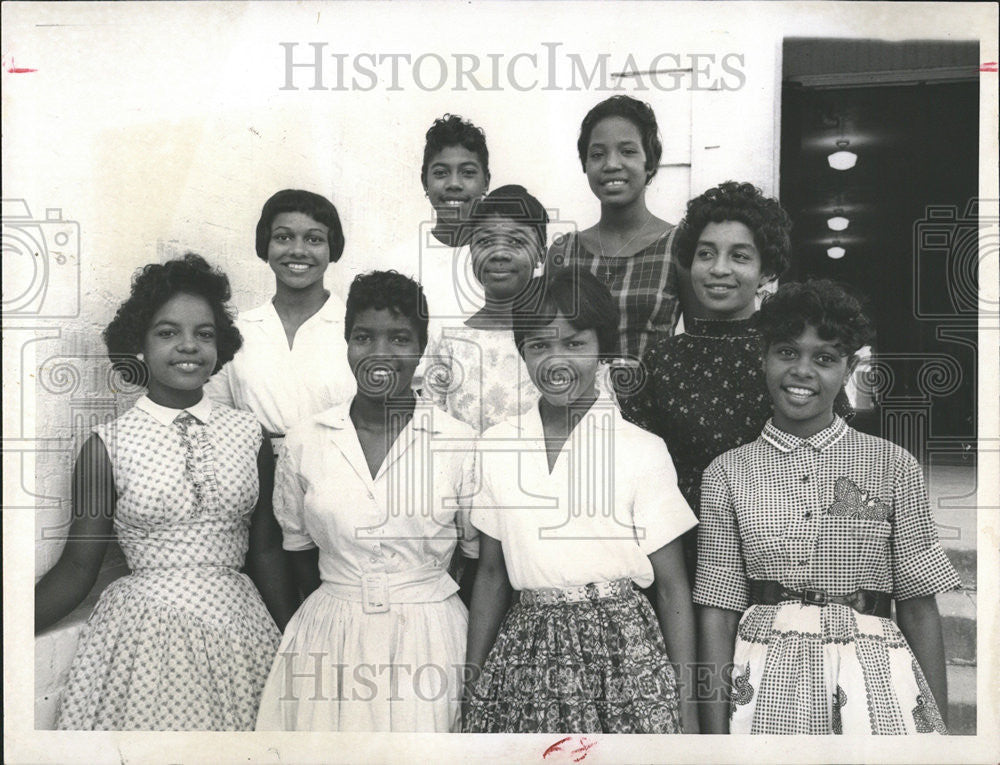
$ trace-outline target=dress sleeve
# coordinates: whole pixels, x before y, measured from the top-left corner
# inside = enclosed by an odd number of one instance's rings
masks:
[[[961,585],[958,575],[939,542],[937,531],[929,506],[926,490],[920,465],[909,453],[905,452],[897,464],[894,478],[891,547],[891,560],[894,598],[901,600],[931,595],[957,588]]]
[[[732,492],[722,462],[717,457],[704,472],[702,482],[697,563],[693,600],[697,604],[743,612],[749,605],[749,591]]]
[[[305,483],[300,475],[298,458],[286,438],[280,449],[276,463],[273,508],[274,515],[283,532],[283,549],[291,551],[299,551],[315,548],[316,544],[306,530],[305,515]]]
[[[475,449],[470,477],[472,487],[470,521],[475,528],[495,539],[503,540],[502,521],[498,514],[503,510],[498,505],[492,487],[492,483],[489,473],[491,468],[495,468],[498,454],[488,452],[480,438]]]
[[[451,349],[439,330],[435,332],[429,341],[422,360],[423,366],[423,383],[420,393],[421,398],[427,401],[443,411],[447,411],[448,392],[452,384],[453,377]]]
[[[635,490],[633,504],[633,522],[639,546],[644,555],[650,555],[698,524],[697,519],[678,488],[674,465],[666,446],[659,439],[654,440],[650,436],[642,466],[635,476]]]
[[[476,483],[476,454],[473,449],[461,459],[461,475],[460,484],[457,488],[457,497],[459,510],[456,514],[456,523],[459,537],[459,546],[464,557],[479,559],[479,532],[471,521],[471,509]]]
[[[212,401],[234,408],[238,408],[236,404],[235,397],[232,388],[232,360],[223,366],[218,372],[211,376],[205,385],[204,389],[206,393]]]

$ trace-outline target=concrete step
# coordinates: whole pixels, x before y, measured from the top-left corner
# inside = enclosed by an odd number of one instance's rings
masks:
[[[977,660],[977,628],[976,591],[960,590],[940,594],[936,597],[941,616],[946,658],[949,663],[966,664],[975,664]]]
[[[960,576],[962,588],[966,590],[975,590],[977,587],[977,555],[975,549],[967,549],[955,547],[945,547],[945,552]]]
[[[976,666],[965,666],[949,665],[947,670],[949,709],[948,718],[948,726],[950,734],[965,735],[973,735],[977,733],[976,710]]]

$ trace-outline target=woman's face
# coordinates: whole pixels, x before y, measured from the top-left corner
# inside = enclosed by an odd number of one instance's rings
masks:
[[[489,180],[477,154],[460,145],[446,147],[433,157],[428,164],[424,185],[429,201],[440,217],[452,220],[467,219],[472,205],[477,200],[485,195]]]
[[[702,231],[696,245],[691,267],[691,279],[695,296],[711,318],[728,319],[747,318],[755,312],[755,299],[758,289],[769,280],[762,272],[762,259],[755,243],[752,231],[741,221],[710,222]]]
[[[200,400],[202,387],[214,370],[217,362],[216,325],[211,306],[204,297],[178,292],[155,313],[143,338],[141,350],[149,373],[148,392],[151,399],[161,405],[176,408],[184,408]]]
[[[533,226],[508,219],[494,217],[477,224],[470,241],[473,270],[477,278],[483,286],[486,296],[496,301],[510,300],[520,294],[528,284],[542,255],[537,231]]]
[[[420,340],[417,328],[413,320],[388,308],[378,309],[369,308],[359,312],[356,316],[348,337],[348,362],[357,382],[358,394],[373,399],[382,399],[402,396],[410,390],[412,379],[421,356]]]
[[[271,234],[268,245],[268,263],[280,286],[296,291],[303,290],[318,284],[322,286],[324,275],[330,261],[329,231],[327,226],[300,212],[285,212],[277,214],[271,223]]]
[[[564,407],[595,394],[595,382],[600,360],[600,350],[596,331],[592,328],[578,330],[559,312],[554,321],[527,339],[523,347],[523,357],[532,382],[550,405]]]
[[[621,117],[609,117],[600,121],[593,127],[587,149],[585,168],[590,187],[602,204],[621,206],[629,204],[644,194],[648,176],[645,166],[646,158],[639,129],[634,123]]]
[[[844,356],[834,342],[821,338],[813,325],[806,325],[804,331],[796,338],[770,343],[764,358],[765,379],[774,409],[774,424],[782,430],[802,438],[807,438],[832,424],[835,399],[853,371],[857,358]]]

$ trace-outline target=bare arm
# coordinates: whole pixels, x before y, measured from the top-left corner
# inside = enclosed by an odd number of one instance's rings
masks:
[[[259,498],[252,517],[247,564],[247,572],[255,584],[278,627],[283,631],[299,603],[287,553],[282,548],[282,532],[273,514],[272,503],[274,475],[274,459],[271,446],[265,437],[258,454]]]
[[[653,567],[657,617],[664,637],[668,655],[675,670],[680,698],[681,725],[684,733],[699,733],[694,678],[695,652],[695,620],[680,538],[678,538],[648,556]]]
[[[702,729],[705,733],[724,734],[729,733],[729,708],[731,673],[737,629],[740,616],[739,612],[715,607],[699,606],[698,611],[699,635],[699,648],[698,661],[700,666],[707,668],[709,681],[702,699]]]
[[[288,553],[294,582],[303,599],[319,588],[321,582],[318,567],[318,547],[300,551],[292,551]]]
[[[501,623],[509,608],[513,591],[506,570],[501,542],[484,533],[480,533],[480,559],[473,589],[472,606],[470,611],[466,662],[472,670],[465,688],[463,707],[467,705],[471,690],[494,643]]]
[[[91,435],[82,448],[75,465],[72,481],[72,519],[66,545],[57,563],[35,586],[35,632],[39,632],[65,617],[83,601],[95,583],[103,561],[108,542],[113,532],[113,517],[116,499],[113,471],[105,446],[97,435]]]
[[[896,614],[900,629],[910,646],[923,672],[943,719],[946,725],[948,707],[946,670],[941,621],[935,595],[896,601]]]

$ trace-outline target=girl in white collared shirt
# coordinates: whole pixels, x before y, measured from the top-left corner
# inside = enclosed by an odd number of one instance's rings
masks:
[[[457,594],[459,587],[446,570],[458,543],[466,557],[477,558],[478,545],[464,509],[465,461],[475,436],[469,427],[414,396],[409,384],[426,341],[426,305],[418,284],[395,272],[375,272],[355,278],[347,304],[348,352],[360,386],[356,398],[302,422],[290,431],[281,450],[275,482],[275,512],[302,589],[310,594],[289,623],[261,700],[257,730],[396,731],[452,731],[459,724],[459,688],[464,665],[467,612]]]
[[[614,356],[618,314],[607,288],[587,271],[563,270],[547,281],[537,315],[515,317],[514,338],[542,398],[537,408],[486,431],[477,445],[478,491],[473,498],[472,522],[480,531],[481,556],[472,602],[467,660],[474,671],[482,670],[475,685],[468,685],[464,727],[467,732],[669,733],[698,731],[692,696],[679,697],[674,665],[689,669],[694,658],[693,612],[678,538],[697,522],[678,489],[670,455],[661,439],[625,421],[611,400],[596,395],[595,381],[599,358]],[[655,586],[657,615],[637,588]],[[513,590],[520,591],[519,601],[510,606]]]
[[[256,232],[256,253],[275,272],[275,296],[264,305],[240,315],[237,322],[245,343],[234,359],[213,376],[205,389],[215,401],[253,412],[273,440],[281,437],[292,425],[354,395],[354,381],[346,362],[346,346],[343,337],[344,304],[341,299],[324,288],[324,274],[329,264],[339,261],[344,248],[343,230],[335,206],[322,196],[303,190],[280,190],[264,204]]]

